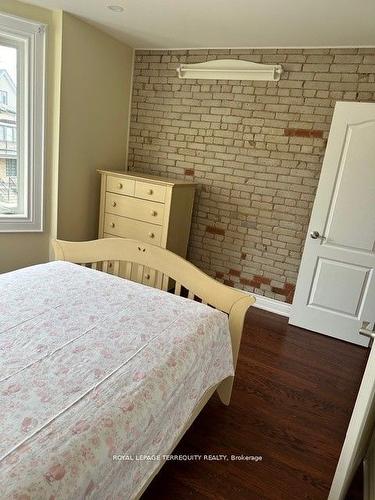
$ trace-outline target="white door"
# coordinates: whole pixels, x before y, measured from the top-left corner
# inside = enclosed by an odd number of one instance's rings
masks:
[[[375,103],[352,103],[338,102],[336,105],[321,174],[304,249],[290,319],[291,324],[317,332],[362,345],[367,345],[368,341],[358,333],[364,321],[370,322],[375,320],[375,279],[374,275],[375,259]]]

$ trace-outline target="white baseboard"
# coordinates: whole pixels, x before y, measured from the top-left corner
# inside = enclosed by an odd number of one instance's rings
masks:
[[[291,304],[279,301],[274,299],[259,295],[255,294],[251,294],[256,298],[256,303],[255,301],[254,307],[255,307],[274,313],[284,316],[289,317],[291,309]]]

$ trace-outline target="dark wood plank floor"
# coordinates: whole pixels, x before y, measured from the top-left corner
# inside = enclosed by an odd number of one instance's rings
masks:
[[[203,410],[176,449],[175,454],[238,454],[261,455],[264,460],[257,462],[214,462],[204,461],[167,463],[145,493],[142,499],[220,499],[279,500],[326,499],[332,479],[367,358],[368,350],[288,325],[287,319],[252,307],[248,314],[238,363],[236,379],[231,405],[224,407],[215,396]]]

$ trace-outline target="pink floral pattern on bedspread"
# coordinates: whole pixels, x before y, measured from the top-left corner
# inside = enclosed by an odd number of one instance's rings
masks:
[[[207,389],[233,373],[229,328],[226,315],[207,306],[97,271],[64,262],[54,262],[20,270],[0,276],[0,494],[2,499],[28,500],[33,499],[132,499],[159,463],[152,461],[112,461],[112,455],[165,454],[182,429],[197,401]]]

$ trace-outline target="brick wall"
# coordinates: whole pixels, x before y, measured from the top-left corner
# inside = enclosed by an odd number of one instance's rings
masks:
[[[375,101],[375,49],[341,49],[225,50],[136,51],[129,151],[129,169],[193,180],[199,184],[195,205],[189,250],[189,259],[206,272],[227,284],[291,303],[306,232],[322,162],[334,106],[337,100]],[[179,63],[201,62],[217,58],[238,58],[263,63],[282,63],[285,72],[279,82],[179,80],[175,69]]]

